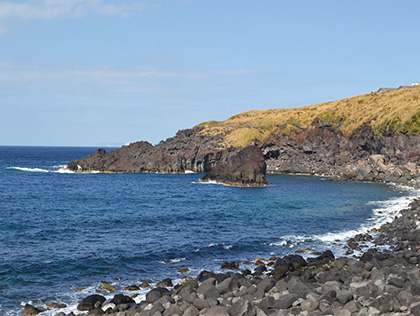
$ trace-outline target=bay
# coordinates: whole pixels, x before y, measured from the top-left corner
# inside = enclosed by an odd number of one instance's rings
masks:
[[[105,280],[120,288],[150,279],[155,283],[167,277],[180,281],[185,276],[195,277],[202,269],[218,270],[222,261],[241,261],[241,268],[253,267],[242,263],[259,257],[282,256],[303,248],[318,250],[332,249],[335,254],[343,253],[342,243],[338,242],[390,219],[393,214],[408,204],[406,198],[411,193],[391,185],[356,182],[332,182],[323,177],[272,175],[267,177],[270,186],[261,188],[240,188],[199,182],[200,174],[171,175],[163,174],[76,174],[63,171],[62,166],[74,159],[91,154],[96,148],[76,147],[0,147],[0,308],[7,315],[17,315],[22,309],[22,305],[28,302],[41,306],[53,301],[68,303],[68,311],[75,308],[77,301],[96,290],[100,281]],[[189,272],[181,274],[176,271],[189,267]],[[85,288],[77,293],[75,288]]]

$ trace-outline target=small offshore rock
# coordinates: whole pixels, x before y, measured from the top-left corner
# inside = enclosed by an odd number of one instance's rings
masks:
[[[66,308],[67,306],[66,304],[62,303],[52,302],[47,305],[47,309],[51,310],[52,309],[59,309]]]
[[[140,290],[140,287],[136,285],[134,285],[126,287],[122,290],[125,291],[136,291]]]
[[[239,263],[234,261],[230,262],[225,262],[221,264],[221,269],[226,269],[235,270],[239,269]]]
[[[102,289],[107,291],[111,293],[117,291],[117,288],[104,281],[101,281],[99,287],[99,289]]]
[[[218,164],[206,175],[199,179],[204,182],[213,181],[221,182],[230,185],[245,186],[265,186],[268,184],[265,177],[266,173],[266,164],[263,153],[260,148],[254,145],[251,145],[240,150],[235,154],[227,159],[225,163]]]
[[[22,315],[36,315],[44,311],[40,309],[29,304],[26,304],[23,311],[22,310]]]
[[[163,288],[172,287],[173,285],[173,284],[171,280],[172,279],[167,278],[156,284],[156,287],[165,287]]]

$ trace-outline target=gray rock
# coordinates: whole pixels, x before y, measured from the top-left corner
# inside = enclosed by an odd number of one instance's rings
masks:
[[[388,280],[388,284],[392,285],[396,287],[401,288],[403,287],[405,280],[402,278],[391,278]]]
[[[146,300],[148,303],[152,303],[156,301],[162,297],[162,293],[155,289],[150,291],[146,294]]]
[[[197,297],[197,293],[190,287],[186,287],[182,289],[179,295],[184,301],[189,303],[191,304]]]
[[[265,312],[263,313],[269,314],[274,307],[276,302],[273,296],[269,296],[262,299],[262,300],[258,305],[259,308]]]
[[[275,308],[280,309],[285,309],[290,308],[295,301],[298,300],[299,296],[295,294],[285,294],[287,295],[283,295],[276,301]]]
[[[410,311],[411,315],[415,315],[416,316],[420,315],[420,302],[419,304],[418,302],[410,306]]]
[[[319,302],[319,304],[318,309],[322,312],[324,312],[330,308],[330,304],[327,300],[323,299],[322,298]]]
[[[235,316],[255,316],[256,312],[252,305],[251,305],[249,301],[244,298],[239,298],[229,309],[228,311],[230,315]]]
[[[153,306],[150,311],[152,315],[156,313],[157,312],[158,312],[162,313],[165,309],[162,304],[161,304],[157,302],[156,301],[153,305]]]
[[[351,316],[351,312],[345,309],[341,309],[343,310],[340,310],[336,313],[334,313],[334,316]]]
[[[187,308],[182,315],[183,316],[196,316],[198,313],[197,309],[195,307],[191,306]]]
[[[198,309],[200,310],[203,309],[208,308],[210,306],[208,302],[204,299],[198,299],[198,298],[194,300],[192,304]]]
[[[230,291],[231,291],[231,287],[233,280],[231,277],[229,278],[227,278],[221,282],[221,283],[216,286],[216,288],[220,294],[224,294]]]
[[[276,282],[275,287],[280,293],[286,290],[287,290],[287,283],[283,280],[278,280],[280,281]]]
[[[359,308],[354,300],[352,300],[348,302],[344,305],[343,309],[350,311],[351,314],[352,312],[352,314],[358,311],[359,309]]]
[[[353,295],[350,291],[346,290],[342,290],[337,292],[336,298],[340,303],[344,305],[345,304],[351,300],[353,299]]]
[[[216,288],[213,284],[211,279],[208,279],[199,286],[197,290],[197,293],[202,294],[207,298],[216,298],[220,296],[220,294]]]
[[[164,316],[171,316],[176,314],[181,315],[183,314],[182,310],[176,305],[175,304],[171,304],[169,308],[165,310],[162,314]]]
[[[257,291],[260,290],[264,291],[262,292],[267,292],[274,287],[276,283],[274,279],[270,277],[267,276],[258,283],[257,287]]]
[[[228,312],[228,308],[223,306],[215,306],[217,307],[212,307],[206,310],[205,315],[208,316],[231,316]]]
[[[296,278],[291,278],[287,284],[289,292],[292,293],[298,294],[300,297],[304,297],[309,293],[313,290],[312,289],[298,279]]]
[[[306,311],[306,312],[310,313],[317,309],[319,304],[318,301],[312,299],[308,299],[301,302],[301,307],[302,311]]]
[[[401,305],[408,306],[413,296],[412,295],[412,294],[406,291],[400,291],[397,296],[398,300],[399,301]]]

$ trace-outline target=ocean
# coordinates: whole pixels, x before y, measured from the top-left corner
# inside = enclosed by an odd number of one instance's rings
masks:
[[[53,302],[66,304],[65,313],[76,310],[78,300],[97,292],[99,283],[104,280],[121,290],[126,286],[138,284],[146,280],[156,283],[168,277],[176,282],[185,277],[194,277],[204,269],[218,271],[222,262],[234,260],[240,262],[240,269],[252,268],[252,264],[243,263],[259,257],[283,256],[305,248],[315,251],[332,250],[336,256],[345,254],[344,244],[345,239],[368,230],[389,220],[410,203],[407,197],[414,196],[416,192],[392,185],[357,182],[333,182],[324,177],[268,175],[269,187],[246,188],[199,182],[200,174],[169,175],[165,174],[102,174],[98,173],[76,174],[63,169],[64,164],[90,154],[97,148],[77,147],[22,147],[2,146],[0,153],[0,315],[18,315],[26,303],[41,307]],[[148,289],[128,294],[138,294],[136,301],[140,301]],[[43,314],[54,315],[59,311],[55,310]],[[178,273],[183,268],[190,269],[185,273]]]

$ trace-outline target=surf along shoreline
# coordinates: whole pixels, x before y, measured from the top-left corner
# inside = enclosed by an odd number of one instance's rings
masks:
[[[53,302],[43,314],[60,316],[77,314],[98,315],[144,315],[148,316],[171,315],[308,315],[420,315],[420,208],[419,191],[415,190],[417,197],[412,199],[408,207],[398,212],[390,223],[383,224],[380,228],[354,236],[346,241],[347,256],[337,258],[330,250],[319,253],[312,251],[315,257],[308,257],[305,249],[281,258],[259,258],[245,266],[254,269],[245,269],[241,262],[226,262],[221,265],[221,272],[201,271],[195,279],[185,278],[180,282],[166,279],[151,287],[149,283],[136,285],[119,290],[103,281],[95,293],[85,297],[82,301],[68,306]],[[21,314],[32,315],[45,311],[43,308],[26,304]],[[359,256],[349,258],[355,251]]]

